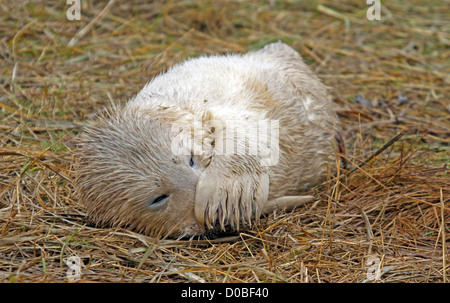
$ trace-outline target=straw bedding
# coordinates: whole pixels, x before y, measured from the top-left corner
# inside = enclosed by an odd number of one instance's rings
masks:
[[[450,179],[448,175],[450,125],[449,116],[449,26],[445,4],[439,1],[390,2],[381,8],[382,21],[367,21],[365,1],[345,1],[345,5],[332,1],[279,2],[275,1],[212,1],[126,2],[81,0],[81,21],[67,19],[65,1],[13,1],[0,4],[0,205],[0,282],[69,282],[67,258],[78,256],[82,281],[128,282],[448,282],[449,278]],[[73,195],[73,141],[85,121],[105,106],[124,103],[153,76],[185,58],[207,53],[239,52],[254,49],[280,39],[300,52],[331,91],[344,125],[349,169],[311,191],[317,199],[314,203],[290,212],[273,212],[253,228],[214,239],[175,240],[150,238],[128,230],[92,226],[86,221],[84,208]],[[377,151],[381,151],[369,161],[364,162]],[[380,150],[392,138],[391,144]]]

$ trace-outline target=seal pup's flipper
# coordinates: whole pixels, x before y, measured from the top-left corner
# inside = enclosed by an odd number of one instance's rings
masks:
[[[267,168],[262,167],[258,161],[251,157],[245,157],[246,161],[240,156],[233,155],[212,158],[210,165],[203,171],[197,183],[194,210],[195,217],[198,223],[205,226],[209,229],[213,227],[214,224],[219,223],[222,230],[225,230],[225,226],[230,226],[238,231],[241,224],[251,226],[253,217],[259,218],[259,211],[268,200],[269,188],[269,177],[267,172]]]
[[[268,214],[273,211],[276,210],[292,210],[293,208],[301,206],[314,201],[314,197],[312,196],[307,195],[305,196],[285,196],[277,198],[267,201],[262,210],[262,214]]]

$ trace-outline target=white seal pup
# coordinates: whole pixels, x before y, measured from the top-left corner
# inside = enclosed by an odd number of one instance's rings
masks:
[[[324,181],[328,171],[335,172],[337,146],[335,137],[339,129],[339,122],[326,88],[294,49],[278,41],[259,50],[246,53],[199,57],[178,64],[153,79],[122,108],[107,111],[91,122],[80,137],[77,155],[76,180],[75,184],[80,201],[86,205],[88,217],[95,223],[127,227],[149,235],[160,235],[177,237],[199,235],[218,226],[222,229],[249,225],[265,213],[278,208],[292,208],[311,200],[312,196],[300,196],[302,192]]]

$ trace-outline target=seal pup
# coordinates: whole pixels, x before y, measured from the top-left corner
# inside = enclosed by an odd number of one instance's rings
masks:
[[[270,44],[259,50],[241,54],[206,56],[191,59],[176,65],[153,79],[122,108],[108,109],[90,122],[79,138],[75,186],[80,200],[86,207],[89,220],[99,225],[124,226],[145,234],[178,237],[199,235],[218,227],[222,230],[250,225],[263,214],[279,208],[293,208],[312,200],[313,196],[302,196],[301,193],[324,181],[328,173],[336,170],[336,135],[339,129],[339,122],[326,88],[294,49],[281,42]]]

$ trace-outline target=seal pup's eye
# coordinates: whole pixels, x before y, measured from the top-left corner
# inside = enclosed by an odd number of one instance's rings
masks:
[[[192,167],[193,167],[195,163],[193,159],[193,157],[191,157],[189,161],[189,166]]]
[[[164,205],[166,201],[169,196],[169,195],[164,194],[159,196],[153,200],[149,201],[147,204],[147,208],[151,210],[155,210],[159,209]]]

